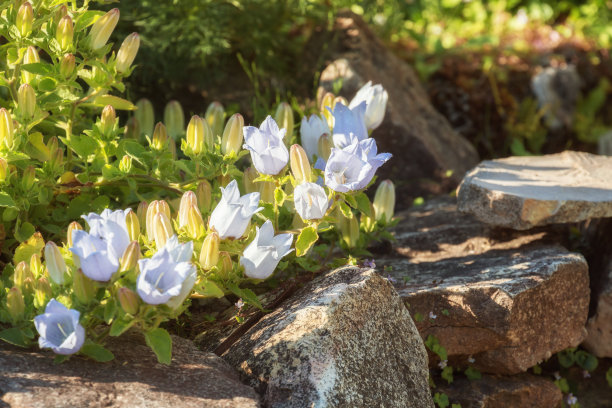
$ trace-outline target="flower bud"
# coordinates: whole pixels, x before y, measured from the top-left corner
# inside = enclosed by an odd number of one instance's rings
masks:
[[[0,182],[4,182],[6,180],[8,172],[8,163],[5,158],[0,157]]]
[[[119,164],[119,170],[124,173],[126,173],[126,174],[130,172],[132,167],[132,158],[128,155],[124,155],[121,160]]]
[[[74,273],[73,282],[73,290],[76,297],[79,302],[83,304],[89,304],[94,298],[96,294],[96,286],[93,280],[83,274],[81,268]]]
[[[142,201],[139,205],[136,212],[139,222],[141,232],[143,227],[146,227],[147,217],[148,204],[146,201]]]
[[[140,138],[140,126],[138,120],[134,117],[130,117],[126,123],[124,133],[125,138],[138,139]]]
[[[23,116],[28,119],[31,119],[34,115],[36,104],[36,98],[34,90],[32,86],[28,84],[22,84],[18,91],[18,104],[19,110]]]
[[[351,248],[355,247],[357,244],[359,236],[359,224],[356,216],[349,218],[342,216],[339,220],[341,237],[348,247]]]
[[[335,107],[335,105],[339,103],[345,106],[348,106],[349,104],[346,98],[345,98],[341,96],[337,96],[334,100],[334,102],[333,106]]]
[[[68,50],[72,46],[74,33],[73,23],[70,16],[66,15],[67,16],[62,17],[58,24],[56,32],[56,38],[62,50]]]
[[[275,185],[273,182],[269,181],[265,181],[263,182],[259,182],[260,188],[260,199],[265,202],[270,203],[274,203],[275,197],[274,198]]]
[[[330,155],[331,155],[332,143],[330,136],[326,134],[323,134],[319,139],[317,147],[317,153],[318,157],[326,161],[328,160]]]
[[[139,301],[138,297],[135,292],[127,288],[123,287],[118,290],[117,293],[120,305],[124,312],[135,316],[138,312],[139,306]]]
[[[59,144],[58,142],[58,138],[55,136],[53,136],[49,138],[49,139],[46,146],[51,156],[55,154],[57,152]]]
[[[61,168],[62,164],[63,166],[64,153],[63,149],[57,149],[53,155],[50,162],[52,168],[56,169]]]
[[[114,8],[98,19],[93,25],[90,31],[90,43],[91,47],[94,51],[103,47],[107,42],[118,22],[120,13],[118,8]]]
[[[73,248],[73,232],[76,230],[83,230],[82,226],[78,223],[78,222],[74,221],[69,224],[69,225],[67,229],[67,243],[69,248]]]
[[[14,325],[21,321],[24,317],[25,311],[25,304],[23,295],[21,291],[18,287],[14,287],[9,290],[6,299],[6,307]]]
[[[293,135],[294,121],[293,112],[290,105],[286,102],[282,102],[277,108],[274,118],[280,129],[286,129],[286,132],[284,140],[287,147],[288,147]]]
[[[132,33],[126,37],[121,46],[117,54],[116,64],[115,66],[118,73],[123,73],[129,69],[133,62],[139,49],[140,41],[139,35],[136,33]]]
[[[68,9],[66,5],[64,4],[62,4],[55,13],[53,21],[56,23],[58,23],[64,16],[68,15]]]
[[[376,191],[373,203],[375,217],[377,221],[381,220],[389,223],[392,219],[394,214],[395,198],[395,190],[393,182],[390,180],[384,180],[379,185]]]
[[[219,261],[219,252],[220,238],[218,234],[213,231],[206,236],[203,243],[199,259],[200,264],[204,270],[208,270],[217,265]]]
[[[126,272],[135,268],[140,257],[140,247],[137,241],[132,240],[125,250],[120,260],[120,264],[119,269],[120,272]]]
[[[189,207],[187,214],[188,219],[187,226],[187,230],[190,237],[197,239],[203,234],[205,229],[205,225],[200,212],[196,204]]]
[[[153,200],[148,206],[146,212],[146,217],[145,226],[146,230],[147,238],[150,242],[154,240],[154,225],[153,223],[155,215],[159,212],[159,209],[157,200]]]
[[[309,161],[305,151],[299,144],[293,144],[290,149],[290,166],[294,177],[298,183],[307,182],[311,182],[311,169]]]
[[[210,184],[207,180],[202,180],[198,185],[196,191],[197,203],[199,208],[201,212],[205,214],[209,212],[211,207],[212,201],[212,188]]]
[[[47,271],[49,276],[53,282],[60,285],[64,283],[64,275],[67,271],[67,267],[65,261],[56,244],[51,241],[46,243],[44,250],[45,260]]]
[[[32,7],[30,3],[26,1],[21,6],[18,11],[16,21],[16,25],[21,37],[27,37],[32,30],[33,18],[33,11]]]
[[[180,201],[178,218],[179,222],[179,227],[183,227],[187,225],[188,221],[188,213],[190,206],[198,206],[196,194],[192,191],[186,191],[182,196]]]
[[[213,139],[217,139],[215,138],[222,135],[225,113],[224,109],[221,103],[215,101],[210,104],[207,109],[205,115],[205,119],[210,127],[213,134]]]
[[[52,295],[52,289],[50,284],[46,277],[41,277],[34,283],[34,304],[36,308],[40,308],[47,304],[47,302],[51,299]]]
[[[31,271],[29,265],[24,261],[20,261],[15,268],[13,276],[13,281],[14,285],[23,290],[26,279],[30,278],[32,281],[34,277]]]
[[[160,212],[164,213],[167,218],[169,219],[173,218],[171,216],[171,211],[168,203],[164,200],[158,200],[158,212]]]
[[[75,183],[80,184],[80,183],[76,177],[76,175],[71,171],[66,171],[60,176],[59,181],[60,184],[66,185]]]
[[[138,101],[136,105],[137,109],[134,113],[134,115],[137,119],[140,125],[142,133],[152,138],[155,123],[154,122],[154,110],[151,101],[145,98],[143,98]]]
[[[14,135],[13,119],[12,118],[11,113],[4,108],[0,108],[0,145],[2,144],[9,149],[11,149],[13,145]]]
[[[138,241],[140,234],[140,226],[139,217],[133,210],[129,209],[126,214],[125,220],[129,237],[133,241]]]
[[[60,75],[64,78],[68,79],[67,78],[71,77],[74,72],[76,64],[75,57],[73,54],[65,54],[60,64]]]
[[[154,239],[158,250],[165,246],[167,240],[174,234],[170,220],[163,212],[160,212],[154,216],[153,221]]]
[[[165,149],[168,143],[168,135],[166,130],[166,126],[161,122],[158,122],[153,132],[152,143],[152,148],[160,151]]]
[[[217,265],[219,270],[219,276],[223,279],[228,279],[233,271],[233,263],[231,257],[229,253],[225,251],[221,251],[219,254],[219,258],[220,260]]]
[[[102,112],[100,121],[101,127],[100,129],[103,135],[107,137],[111,136],[111,135],[116,123],[116,112],[113,106],[109,105],[106,105]]]
[[[186,133],[187,153],[197,156],[198,155],[205,151],[206,147],[210,148],[212,145],[212,133],[207,123],[198,116],[194,115],[189,122]]]
[[[321,101],[321,105],[320,110],[324,116],[327,122],[330,129],[333,128],[334,123],[334,119],[332,114],[329,110],[333,110],[335,97],[332,93],[328,92],[323,97]]]
[[[167,131],[169,137],[176,139],[183,134],[185,128],[184,125],[184,113],[182,107],[178,101],[174,100],[168,103],[165,108],[164,113],[164,123],[166,127]]]
[[[258,183],[253,182],[259,175],[257,171],[254,167],[249,167],[244,171],[243,182],[245,191],[245,195],[250,193],[259,191]]]
[[[167,148],[170,153],[173,160],[177,160],[177,155],[176,144],[174,140],[175,139],[169,138],[167,144]]]
[[[34,185],[35,181],[36,181],[35,168],[34,166],[29,166],[24,170],[21,182],[22,186],[25,191],[27,191],[31,190]]]
[[[237,113],[232,115],[228,121],[223,132],[222,141],[222,151],[225,156],[231,152],[238,153],[242,147],[243,139],[243,135],[244,121],[243,116]]]

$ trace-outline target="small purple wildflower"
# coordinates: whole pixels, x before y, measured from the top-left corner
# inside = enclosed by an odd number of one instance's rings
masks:
[[[474,364],[476,360],[470,355],[468,358],[468,362],[471,364]]]
[[[376,268],[376,264],[374,259],[368,260],[370,259],[365,259],[367,260],[364,260],[363,264],[365,267],[372,268],[372,269]]]
[[[443,360],[438,363],[438,367],[441,369],[443,369],[447,367],[448,360]]]
[[[437,317],[436,313],[435,315],[431,310],[429,313],[429,318],[433,320],[435,320]]]
[[[591,378],[591,375],[589,371],[587,370],[583,370],[583,378]]]
[[[555,371],[553,374],[553,375],[555,379],[556,380],[560,380],[561,378],[561,377],[558,371]]]
[[[241,298],[235,303],[235,305],[238,309],[242,309],[243,308],[245,304]]]
[[[390,282],[394,284],[398,283],[397,279],[396,279],[389,274],[386,277],[386,279]]]
[[[576,397],[571,393],[569,393],[566,398],[566,400],[567,404],[571,406],[577,404],[578,401]]]

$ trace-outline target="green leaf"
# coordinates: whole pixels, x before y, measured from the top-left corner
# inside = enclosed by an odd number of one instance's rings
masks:
[[[371,204],[369,199],[365,193],[362,192],[358,194],[355,197],[357,204],[357,209],[366,215],[366,216],[371,217],[373,216],[371,209],[372,209]]]
[[[276,187],[274,194],[275,201],[278,207],[282,206],[287,196],[286,194],[281,187]]]
[[[18,208],[15,202],[10,195],[5,192],[0,192],[0,207],[8,207],[18,209]]]
[[[342,213],[346,218],[351,219],[353,216],[353,214],[349,206],[344,201],[340,201],[339,206],[340,209]]]
[[[348,205],[352,206],[351,207],[356,209],[358,206],[356,198],[349,194],[345,194],[344,197],[344,199]]]
[[[109,334],[110,336],[115,337],[119,336],[130,328],[136,323],[136,319],[131,319],[127,321],[122,318],[119,318],[114,320],[111,326]]]
[[[317,242],[318,238],[318,234],[315,228],[310,226],[311,227],[305,227],[299,234],[295,244],[296,251],[296,255],[299,257],[305,255],[312,246]]]
[[[25,64],[21,65],[20,69],[34,74],[41,75],[48,75],[53,74],[53,66],[47,63],[38,62],[36,63]]]
[[[111,298],[109,298],[106,303],[104,307],[104,321],[108,324],[111,322],[115,315],[117,310],[117,305],[115,300]]]
[[[443,393],[435,393],[433,400],[437,404],[439,408],[445,408],[449,406],[449,400],[447,395]]]
[[[38,86],[39,91],[45,92],[49,92],[54,90],[55,89],[57,85],[57,81],[54,79],[50,77],[45,77],[39,81]]]
[[[453,367],[451,366],[447,366],[442,370],[441,377],[446,380],[448,384],[450,384],[454,381],[453,374]]]
[[[92,104],[102,107],[109,105],[113,106],[116,110],[135,110],[137,107],[127,100],[116,96],[110,95],[101,95],[96,97]]]
[[[228,283],[227,286],[229,290],[237,296],[243,299],[247,303],[252,305],[263,311],[263,307],[261,304],[257,295],[250,290],[246,289],[239,288],[236,284],[232,283]]]
[[[207,279],[203,279],[203,281],[195,287],[195,292],[202,296],[207,297],[211,297],[220,298],[225,295],[224,291],[213,281]]]
[[[26,241],[28,239],[35,233],[35,228],[31,223],[27,222],[23,222],[19,227],[15,232],[15,238],[20,242]]]
[[[68,145],[76,154],[83,158],[87,158],[89,156],[94,154],[98,149],[99,145],[95,138],[84,134],[79,135],[73,135],[69,142],[62,137],[62,141]]]
[[[89,343],[84,345],[80,350],[80,353],[89,357],[99,362],[107,362],[113,360],[114,356],[112,352],[102,346],[98,344],[93,343]]]
[[[95,22],[100,16],[104,15],[103,11],[92,10],[88,10],[80,15],[76,20],[74,31],[76,33],[84,29]]]
[[[567,368],[571,367],[575,362],[575,357],[574,350],[576,349],[570,348],[569,348],[558,353],[557,355],[559,363],[564,367]]]
[[[0,331],[0,339],[10,344],[21,347],[29,347],[29,342],[26,336],[22,332],[19,328],[14,327]]]
[[[153,351],[156,355],[159,362],[163,364],[169,365],[171,363],[172,345],[172,340],[169,334],[165,329],[161,328],[157,328],[152,330],[145,333],[145,339],[147,344]]]
[[[482,378],[482,374],[476,369],[472,367],[468,367],[464,372],[464,373],[469,380],[475,380],[480,379]]]
[[[583,350],[580,350],[575,353],[575,360],[578,365],[585,370],[592,372],[597,368],[598,364],[598,359],[591,354]]]
[[[36,232],[27,241],[23,242],[16,248],[13,260],[14,265],[16,265],[22,261],[29,263],[30,259],[33,254],[40,254],[45,245],[44,241],[40,233]]]
[[[606,379],[609,386],[610,387],[612,388],[612,367],[611,367],[607,370],[606,375]]]

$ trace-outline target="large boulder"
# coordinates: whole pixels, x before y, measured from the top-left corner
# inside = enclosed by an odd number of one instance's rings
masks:
[[[440,187],[451,190],[458,183],[465,172],[478,163],[478,156],[474,147],[465,139],[453,131],[446,119],[435,110],[412,68],[389,50],[385,46],[360,17],[350,12],[339,13],[335,26],[336,40],[331,47],[330,62],[321,74],[320,91],[332,91],[338,80],[342,81],[341,94],[350,100],[359,88],[370,80],[375,84],[382,84],[389,94],[386,116],[381,126],[374,131],[373,135],[377,141],[380,152],[390,152],[394,154],[393,159],[379,170],[379,177],[392,179],[398,183],[400,194],[397,203],[408,202],[406,198],[441,192]],[[454,172],[450,179],[446,176],[448,169]]]
[[[520,373],[562,349],[580,344],[585,334],[584,326],[587,318],[589,301],[589,281],[587,264],[581,255],[569,252],[561,246],[553,243],[557,234],[540,230],[529,234],[491,228],[467,215],[458,213],[455,205],[445,200],[431,203],[422,208],[404,213],[405,218],[396,229],[397,243],[394,254],[378,260],[378,264],[392,269],[388,275],[409,309],[423,338],[433,335],[448,352],[449,365],[465,366],[469,359],[474,359],[473,365],[483,372],[503,374]]]
[[[223,354],[223,358],[242,372],[244,380],[261,393],[265,407],[368,407],[372,406],[425,408],[433,406],[428,383],[427,357],[423,343],[407,311],[391,285],[373,270],[354,267],[346,267],[329,272],[309,283],[277,309],[265,316]]]
[[[612,217],[612,157],[601,156],[580,152],[567,151],[562,153],[542,156],[520,157],[512,157],[482,162],[467,174],[458,190],[458,210],[470,213],[483,222],[494,225],[523,230],[546,224],[577,222],[597,217]]]
[[[14,408],[111,407],[149,408],[230,407],[259,407],[259,397],[253,389],[241,383],[236,372],[217,355],[199,351],[190,341],[173,336],[173,360],[170,366],[159,364],[151,351],[138,337],[131,335],[115,339],[110,346],[116,358],[110,363],[99,363],[79,357],[74,357],[62,364],[54,364],[52,353],[24,351],[0,342],[0,406],[7,405]]]

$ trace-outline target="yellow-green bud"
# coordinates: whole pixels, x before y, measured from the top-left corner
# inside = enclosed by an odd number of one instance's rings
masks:
[[[130,243],[125,250],[120,260],[120,264],[119,271],[124,272],[134,269],[137,265],[137,263],[140,258],[140,246],[136,240],[130,242]]]
[[[139,49],[140,41],[139,35],[136,33],[132,33],[126,37],[121,46],[117,54],[116,64],[115,66],[118,73],[123,73],[129,69],[133,62]]]
[[[284,140],[287,147],[291,141],[293,133],[294,125],[294,121],[293,112],[290,105],[285,102],[281,102],[277,108],[274,118],[280,129],[286,129],[286,132]]]
[[[162,212],[160,212],[154,216],[153,221],[154,239],[158,250],[165,246],[167,241],[174,233],[170,219]]]
[[[200,264],[204,270],[208,270],[217,265],[219,261],[219,253],[220,239],[219,234],[213,231],[206,236],[203,243],[199,259]]]
[[[53,136],[49,138],[49,139],[46,146],[49,151],[50,155],[54,155],[57,151],[59,146],[58,139],[56,136]]]
[[[12,118],[11,113],[4,108],[0,108],[0,144],[6,146],[9,150],[13,147],[14,133],[13,119]]]
[[[158,122],[154,130],[152,140],[152,147],[157,150],[161,151],[161,150],[165,149],[168,143],[168,136],[167,132],[166,127],[162,122]]]
[[[198,206],[196,194],[192,191],[187,191],[182,195],[179,206],[179,212],[178,216],[179,226],[181,228],[187,225],[188,221],[188,213],[190,206]]]
[[[220,259],[218,263],[219,275],[222,279],[228,279],[233,269],[233,263],[231,257],[229,253],[225,251],[221,251],[219,254],[219,259]]]
[[[120,305],[124,312],[135,316],[138,312],[139,306],[139,300],[137,295],[131,290],[127,288],[123,287],[118,290],[117,293]]]
[[[83,230],[83,228],[78,222],[74,221],[69,224],[69,225],[67,229],[67,243],[69,248],[73,247],[73,232],[76,230]]]
[[[30,278],[32,281],[34,277],[28,265],[25,261],[20,261],[15,268],[13,276],[13,284],[23,290],[26,279]]]
[[[75,57],[73,54],[65,54],[60,64],[60,74],[63,78],[67,78],[71,77],[74,72],[76,64]]]
[[[177,159],[177,155],[176,144],[174,140],[175,139],[169,138],[167,144],[168,151],[170,152],[173,159],[174,160],[176,160]]]
[[[186,133],[186,138],[187,152],[185,152],[196,156],[204,152],[207,147],[210,148],[212,145],[212,132],[207,124],[201,117],[194,115],[189,122]]]
[[[129,209],[126,214],[125,220],[129,237],[133,241],[138,241],[140,234],[140,224],[138,216],[133,210]]]
[[[230,117],[225,127],[222,138],[222,151],[225,156],[231,152],[238,153],[242,147],[243,141],[243,136],[244,120],[242,116],[238,112]]]
[[[70,16],[66,15],[59,21],[56,32],[56,38],[62,50],[68,50],[72,46],[74,33],[73,23]]]
[[[56,244],[51,241],[46,243],[44,251],[45,259],[47,270],[49,276],[53,282],[60,285],[64,283],[64,275],[67,271],[67,267],[64,259]]]
[[[331,150],[333,146],[330,136],[326,134],[324,134],[318,139],[317,152],[318,157],[326,161],[328,160],[331,154]]]
[[[124,173],[126,173],[126,174],[130,172],[132,167],[132,158],[128,155],[124,155],[121,160],[119,164],[119,170]]]
[[[34,166],[29,166],[24,170],[22,178],[22,186],[25,191],[27,191],[31,190],[34,185],[35,181],[36,181],[35,168]]]
[[[355,215],[351,218],[347,218],[342,216],[339,221],[342,240],[346,243],[349,248],[352,248],[356,246],[359,238],[359,224],[356,216]]]
[[[339,103],[343,105],[348,106],[348,102],[347,99],[341,96],[337,96],[334,100],[334,105],[332,106],[336,107],[334,106]]]
[[[16,23],[17,28],[20,33],[21,37],[27,37],[32,30],[33,18],[33,10],[31,4],[28,2],[24,2],[19,9],[17,14]]]
[[[142,201],[139,205],[136,211],[140,226],[141,232],[143,227],[146,227],[147,217],[148,204],[146,201]]]
[[[79,302],[83,304],[88,304],[94,299],[96,292],[96,286],[93,280],[83,274],[81,268],[74,273],[73,280],[73,287],[74,293]]]
[[[210,184],[207,180],[202,180],[198,185],[196,191],[197,203],[199,208],[201,212],[205,214],[209,212],[211,207],[212,201],[212,188]]]
[[[32,86],[28,84],[22,84],[18,91],[18,106],[22,116],[30,120],[34,115],[36,104],[36,96],[34,90]]]
[[[61,167],[63,165],[64,153],[63,149],[57,149],[53,155],[50,162],[52,167],[56,169]]]
[[[250,193],[259,191],[259,187],[258,183],[253,182],[259,175],[256,169],[252,167],[248,167],[248,168],[244,170],[243,182],[245,191],[245,195]]]
[[[394,214],[395,200],[395,190],[393,182],[390,180],[384,180],[379,185],[376,191],[373,203],[375,217],[377,221],[382,220],[389,223],[392,219]]]
[[[113,130],[116,122],[116,112],[113,106],[109,105],[106,105],[103,110],[101,116],[100,122],[101,126],[101,131],[103,135],[108,137],[111,136]]]
[[[304,149],[298,144],[293,144],[290,149],[290,166],[294,177],[298,183],[307,182],[311,182],[311,167],[306,153]]]
[[[25,304],[23,295],[21,291],[18,287],[14,287],[9,290],[7,295],[6,302],[6,306],[10,316],[14,324],[18,323],[24,318],[25,308]]]
[[[214,139],[215,138],[222,135],[225,115],[225,112],[223,106],[220,102],[215,101],[210,104],[207,109],[205,114],[205,118],[212,131]]]
[[[138,120],[134,117],[130,117],[126,123],[124,133],[125,138],[138,139],[140,138],[140,126]]]
[[[51,299],[52,293],[51,285],[48,280],[44,277],[40,277],[35,283],[34,294],[34,303],[35,307],[40,308],[47,304],[47,302]]]
[[[328,92],[323,97],[321,101],[320,111],[324,116],[327,122],[330,129],[332,129],[334,124],[333,114],[327,108],[333,110],[335,103],[334,101],[335,97],[332,93]]]
[[[31,257],[29,263],[30,269],[34,277],[37,278],[41,276],[44,272],[42,264],[40,255],[38,253],[34,253]]]
[[[140,124],[141,130],[142,133],[152,138],[155,123],[154,122],[154,109],[151,101],[145,98],[143,98],[138,101],[136,105],[137,109],[134,114]]]
[[[146,213],[146,219],[145,223],[147,238],[150,242],[154,240],[154,217],[159,211],[158,201],[154,199],[148,206]]]
[[[120,14],[119,9],[114,8],[98,19],[93,25],[90,32],[90,43],[91,47],[94,51],[100,49],[106,44],[117,24]]]
[[[28,64],[36,63],[40,62],[40,58],[38,53],[35,47],[29,46],[26,51],[24,56],[23,63]],[[24,83],[31,83],[37,76],[37,75],[24,70],[22,70],[22,78]]]
[[[197,239],[203,234],[205,229],[205,225],[200,212],[197,205],[191,205],[187,212],[188,223],[187,221],[187,231],[190,237]]]
[[[269,181],[265,181],[263,182],[259,182],[260,188],[260,197],[262,201],[269,203],[274,203],[275,197],[274,198],[275,185],[273,182]]]
[[[184,125],[184,113],[182,107],[178,101],[174,100],[167,103],[164,112],[164,123],[166,127],[167,131],[169,137],[176,139],[183,134],[185,128]]]
[[[66,5],[64,4],[62,4],[58,9],[54,17],[54,22],[57,23],[65,16],[68,15],[68,9]]]
[[[6,180],[8,173],[8,162],[2,157],[0,157],[0,182],[4,182]]]
[[[164,200],[158,200],[158,212],[162,212],[169,220],[172,218],[171,215],[171,211],[168,203]]]

